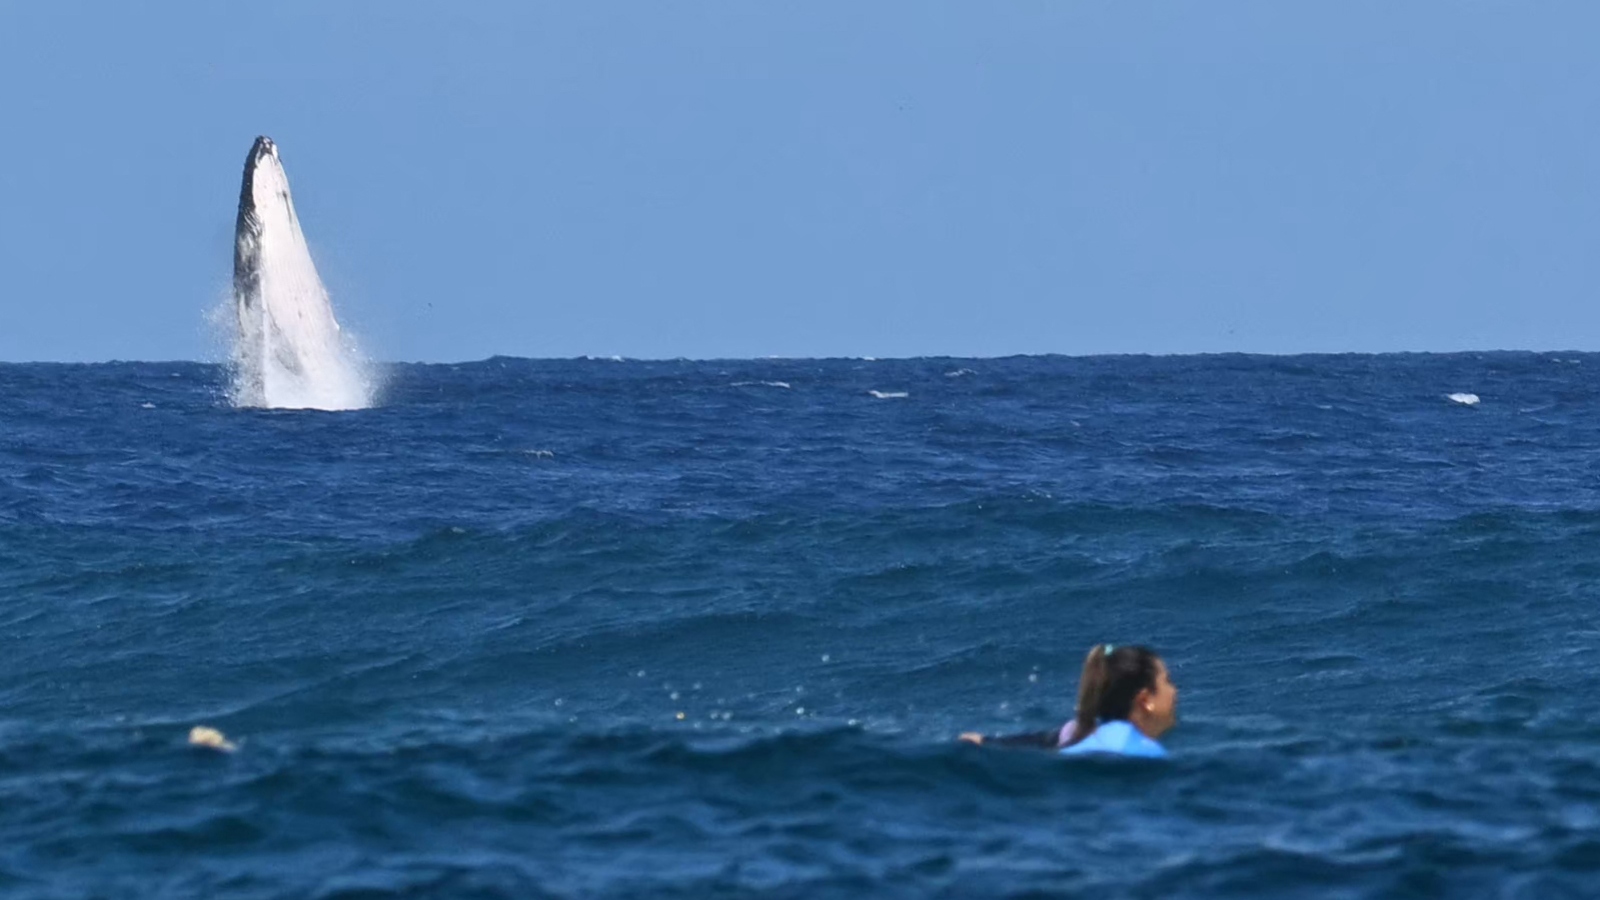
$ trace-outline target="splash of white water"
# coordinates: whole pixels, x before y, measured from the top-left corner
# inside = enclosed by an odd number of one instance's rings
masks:
[[[236,235],[234,299],[237,322],[233,353],[234,373],[232,396],[236,406],[336,410],[361,409],[373,404],[374,384],[367,365],[335,319],[329,297],[317,273],[291,199],[287,177],[272,141],[259,137],[246,163]]]

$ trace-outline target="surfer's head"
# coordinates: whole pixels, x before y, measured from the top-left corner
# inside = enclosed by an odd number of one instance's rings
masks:
[[[1149,737],[1155,738],[1171,728],[1176,720],[1177,689],[1171,682],[1166,665],[1156,653],[1144,646],[1118,646],[1103,643],[1092,648],[1086,656],[1081,675],[1073,744],[1092,733],[1097,724],[1115,720],[1128,721]]]

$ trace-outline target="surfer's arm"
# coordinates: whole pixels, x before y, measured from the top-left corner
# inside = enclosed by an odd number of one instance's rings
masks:
[[[1024,747],[1053,750],[1058,747],[1060,736],[1059,728],[1053,730],[1005,735],[988,736],[974,732],[967,732],[960,735],[958,740],[985,746]]]

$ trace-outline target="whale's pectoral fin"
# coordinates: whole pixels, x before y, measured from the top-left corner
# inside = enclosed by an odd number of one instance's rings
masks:
[[[283,333],[276,323],[272,323],[270,327],[272,354],[273,359],[282,370],[291,374],[298,376],[303,374],[303,366],[299,353],[293,344]]]

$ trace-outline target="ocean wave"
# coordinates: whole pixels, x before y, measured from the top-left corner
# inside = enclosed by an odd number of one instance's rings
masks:
[[[1400,356],[643,361],[516,360],[391,368],[385,406],[348,416],[235,411],[221,398],[219,369],[196,365],[0,366],[0,836],[0,890],[19,896],[685,895],[1190,894],[1571,893],[1592,874],[1599,703],[1581,688],[1593,665],[1600,489],[1590,477],[1600,366],[1553,365],[1539,353]],[[1057,728],[1072,709],[1084,648],[1103,641],[1147,643],[1161,652],[1183,697],[1167,766],[1131,766],[955,745],[953,734]],[[1494,399],[1465,415],[1430,385],[1495,385]],[[221,729],[240,749],[221,755],[185,743],[196,724]],[[888,384],[917,402],[867,405]]]
[[[1592,820],[1541,814],[1557,798],[1550,776],[1575,774],[1511,745],[1501,752],[1520,763],[1492,782],[1440,779],[1442,772],[1475,772],[1490,762],[1459,751],[1343,744],[1317,753],[1234,750],[1224,755],[1194,750],[1175,763],[1069,761],[1047,754],[914,741],[842,727],[745,736],[628,729],[585,733],[540,728],[436,733],[394,742],[342,738],[313,743],[264,739],[229,757],[182,749],[176,735],[78,747],[31,764],[44,777],[0,783],[7,803],[0,820],[14,838],[8,873],[18,886],[53,884],[46,860],[93,853],[97,883],[142,876],[145,858],[233,848],[262,891],[285,894],[358,880],[414,886],[419,871],[486,877],[482,853],[562,846],[566,877],[595,890],[690,890],[723,878],[729,885],[808,888],[851,871],[861,894],[975,889],[984,879],[1195,896],[1251,888],[1271,893],[1324,890],[1382,893],[1429,871],[1439,885],[1464,887],[1505,866],[1542,871],[1551,879],[1586,877],[1593,853]],[[1098,850],[1104,845],[1136,846],[1152,820],[1162,821],[1163,843],[1145,865],[1130,867]],[[68,796],[94,805],[104,826],[88,836],[49,810]],[[425,827],[433,833],[473,830],[472,846],[394,847],[391,841]],[[361,867],[330,867],[323,855],[331,840],[367,861]],[[527,885],[515,876],[502,886],[508,897]],[[9,740],[0,755],[25,761]],[[725,866],[730,852],[742,862],[735,872]]]

